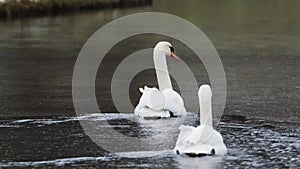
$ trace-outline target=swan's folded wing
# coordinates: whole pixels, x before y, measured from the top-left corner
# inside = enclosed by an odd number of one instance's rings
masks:
[[[138,105],[135,107],[139,109],[145,107],[151,107],[151,97],[150,97],[152,92],[155,91],[159,91],[158,89],[153,87],[154,88],[150,88],[146,86],[143,87],[145,88],[139,88],[139,89],[142,94],[142,96],[140,98]]]
[[[179,127],[180,131],[176,144],[177,145],[181,144],[189,135],[189,134],[196,128],[192,126],[182,125]]]
[[[202,144],[207,142],[210,137],[212,136],[213,132],[214,131],[212,127],[206,125],[202,125],[200,126],[199,126],[192,130],[189,134],[184,141],[187,143],[185,144],[195,144],[202,143]]]
[[[166,109],[174,113],[174,115],[186,115],[186,109],[185,109],[183,100],[179,94],[175,91],[171,89],[166,89],[162,91],[162,92],[166,100],[166,105],[165,103],[164,109]]]

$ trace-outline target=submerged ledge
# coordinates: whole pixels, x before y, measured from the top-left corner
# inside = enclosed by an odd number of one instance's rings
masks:
[[[121,8],[141,6],[152,5],[152,0],[0,0],[0,19],[4,19],[19,18],[37,16],[52,15],[64,13],[83,11],[94,10],[114,8]]]

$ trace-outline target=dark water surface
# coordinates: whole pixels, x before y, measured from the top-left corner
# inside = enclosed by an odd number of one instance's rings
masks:
[[[0,22],[0,163],[0,167],[23,166],[27,168],[40,167],[112,167],[117,166],[121,167],[178,168],[194,168],[206,166],[216,166],[221,168],[244,167],[296,167],[300,165],[299,129],[300,111],[300,44],[300,9],[300,2],[296,0],[284,1],[277,0],[255,1],[198,1],[188,2],[159,0],[154,2],[153,6],[129,9],[95,12],[88,12],[72,15],[45,17]],[[229,155],[223,158],[206,157],[202,159],[176,156],[170,151],[176,138],[169,138],[167,149],[152,157],[144,157],[158,152],[126,152],[116,155],[105,151],[91,140],[84,132],[78,120],[82,119],[91,120],[108,120],[115,129],[141,138],[156,132],[163,132],[165,128],[141,127],[153,122],[139,120],[131,115],[107,115],[103,117],[96,113],[88,117],[76,117],[72,100],[72,73],[77,56],[86,40],[99,28],[112,20],[128,14],[146,11],[161,11],[177,15],[186,19],[198,26],[212,41],[220,55],[225,70],[227,81],[227,101],[224,114],[229,115],[247,116],[236,120],[234,116],[226,116],[218,126],[229,149]],[[134,51],[151,47],[158,41],[167,39],[172,42],[179,56],[188,64],[195,75],[199,84],[209,83],[208,76],[202,64],[190,50],[178,41],[170,38],[156,35],[143,35],[127,39],[119,43],[107,54],[98,72],[96,83],[96,92],[99,106],[103,112],[117,112],[110,97],[110,82],[114,70],[125,57]],[[129,89],[131,102],[135,105],[139,97],[137,88],[144,85],[157,86],[153,69],[138,74],[133,80]],[[193,124],[197,116],[190,113],[186,123]],[[172,119],[163,119],[154,123],[172,124]],[[178,131],[174,126],[174,137]],[[135,124],[127,123],[130,118]]]

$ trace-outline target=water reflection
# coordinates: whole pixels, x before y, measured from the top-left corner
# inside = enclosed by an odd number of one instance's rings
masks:
[[[192,158],[185,156],[177,156],[176,155],[175,160],[178,164],[179,168],[186,169],[186,168],[195,169],[201,169],[205,168],[208,169],[213,169],[220,165],[221,161],[222,161],[222,157],[210,157],[212,156],[200,157]]]

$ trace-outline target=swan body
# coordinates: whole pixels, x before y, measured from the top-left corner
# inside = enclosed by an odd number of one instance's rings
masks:
[[[143,88],[139,88],[142,95],[137,106],[134,111],[134,114],[141,117],[150,117],[165,118],[173,116],[179,116],[186,115],[186,111],[183,100],[179,94],[175,91],[173,89],[170,78],[167,66],[166,57],[169,56],[173,56],[176,60],[178,57],[174,54],[174,50],[172,46],[169,42],[162,41],[157,44],[154,49],[153,53],[153,57],[159,89],[155,88],[150,88],[146,86]]]
[[[211,99],[212,94],[211,89],[209,85],[202,85],[199,90],[198,94],[199,98],[200,110],[200,117],[201,119],[200,126],[197,127],[182,125],[179,127],[180,131],[176,144],[175,151],[178,154],[185,154],[193,156],[212,155],[223,155],[227,154],[227,149],[224,143],[223,144],[223,139],[220,133],[213,129],[212,122]]]
[[[139,116],[144,117],[149,117],[166,118],[170,117],[172,113],[172,115],[180,116],[186,114],[186,110],[185,110],[183,101],[179,94],[173,90],[171,89],[166,89],[161,92],[156,88],[150,88],[146,86],[144,88],[140,88],[140,91],[143,93],[140,99],[139,103],[136,107],[134,113]]]

